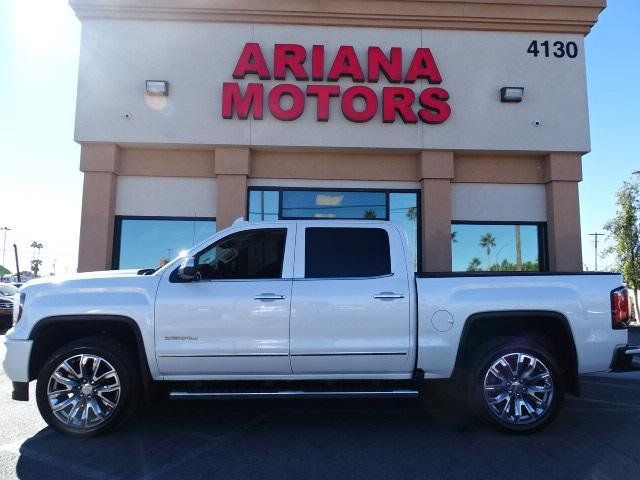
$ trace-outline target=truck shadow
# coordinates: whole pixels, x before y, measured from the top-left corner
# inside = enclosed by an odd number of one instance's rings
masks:
[[[608,409],[603,411],[570,400],[558,420],[547,429],[534,435],[520,436],[502,434],[477,422],[465,409],[435,395],[427,402],[388,400],[313,400],[209,402],[163,402],[146,409],[127,427],[109,435],[88,440],[80,440],[61,435],[47,427],[21,445],[16,472],[20,478],[67,478],[71,476],[96,479],[185,478],[333,478],[498,478],[516,470],[518,478],[584,478],[594,476],[607,478],[638,469],[640,464],[637,455],[629,455],[619,447],[626,442],[631,446],[640,422],[640,410]]]

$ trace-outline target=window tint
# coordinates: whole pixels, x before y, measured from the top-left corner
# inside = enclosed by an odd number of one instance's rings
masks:
[[[391,267],[388,235],[384,229],[376,228],[317,228],[306,228],[305,237],[305,277],[310,278],[345,277],[365,277],[391,274]]]
[[[281,278],[286,236],[286,229],[257,229],[236,233],[222,239],[215,244],[199,254],[197,268],[203,279],[248,279]]]
[[[453,223],[451,229],[453,272],[466,271],[470,272],[487,271],[535,271],[544,270],[544,230],[542,225],[520,224],[507,224]]]

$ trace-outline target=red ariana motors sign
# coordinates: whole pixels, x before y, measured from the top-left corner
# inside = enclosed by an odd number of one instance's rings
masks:
[[[250,115],[257,120],[263,119],[265,95],[270,114],[277,119],[289,122],[300,117],[307,106],[307,97],[314,97],[317,121],[325,122],[330,120],[330,105],[333,98],[340,102],[342,112],[345,118],[353,122],[361,123],[371,121],[381,108],[383,123],[394,123],[398,117],[405,123],[414,124],[419,120],[428,124],[441,124],[449,118],[451,111],[448,91],[439,87],[427,87],[417,95],[412,88],[401,86],[384,86],[379,96],[372,88],[362,85],[356,85],[343,89],[337,84],[309,83],[303,88],[293,83],[280,83],[268,90],[263,83],[248,83],[243,92],[239,82],[224,82],[222,94],[222,117],[226,119],[238,118],[247,119]],[[246,43],[233,72],[233,78],[241,80],[253,75],[262,80],[285,80],[288,71],[298,82],[336,82],[343,77],[348,77],[355,83],[377,83],[383,74],[391,84],[412,84],[421,78],[431,85],[438,85],[443,81],[430,48],[417,48],[407,70],[403,76],[402,49],[394,46],[387,56],[381,48],[374,46],[368,47],[366,76],[361,62],[352,46],[340,46],[332,62],[326,62],[323,45],[313,45],[310,53],[311,61],[307,62],[309,56],[305,47],[295,44],[278,44],[274,45],[273,71],[270,71],[259,43]],[[282,97],[290,97],[284,107]],[[325,65],[330,67],[325,75]]]

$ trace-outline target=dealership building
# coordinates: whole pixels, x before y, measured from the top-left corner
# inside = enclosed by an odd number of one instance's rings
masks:
[[[70,0],[82,26],[75,138],[81,145],[80,168],[84,175],[78,271],[153,267],[242,217],[254,221],[280,219],[388,219],[404,227],[417,270],[433,272],[503,270],[582,271],[578,183],[581,179],[581,157],[590,150],[584,40],[605,5],[602,0],[188,0]]]

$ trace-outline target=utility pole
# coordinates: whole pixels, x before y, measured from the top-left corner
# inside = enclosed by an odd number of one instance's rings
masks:
[[[6,239],[7,235],[7,232],[11,230],[11,229],[5,226],[0,228],[4,233],[3,249],[2,262],[3,267],[5,263]]]
[[[20,271],[18,258],[18,254],[17,245],[14,243],[13,245],[15,258],[16,270],[18,282],[21,282],[21,276]]]
[[[594,238],[595,240],[595,266],[594,270],[598,272],[598,237],[600,236],[604,236],[604,234],[600,233],[592,233],[588,235],[595,237]]]

